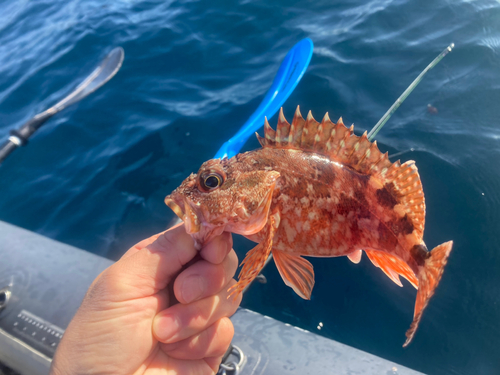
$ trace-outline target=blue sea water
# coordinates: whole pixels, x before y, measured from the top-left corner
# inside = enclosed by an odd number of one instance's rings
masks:
[[[28,147],[16,151],[0,168],[0,219],[115,260],[135,242],[164,229],[173,216],[162,200],[237,131],[261,101],[287,51],[299,40],[308,36],[315,44],[311,65],[283,109],[290,119],[297,104],[320,119],[327,110],[333,120],[342,115],[345,123],[354,123],[357,132],[369,130],[424,67],[452,41],[456,49],[430,72],[377,136],[380,148],[404,160],[415,159],[424,186],[427,208],[425,240],[429,248],[454,239],[454,249],[438,290],[427,309],[413,343],[403,350],[404,333],[411,322],[416,291],[406,281],[400,289],[365,258],[356,266],[344,258],[312,259],[317,278],[311,301],[303,301],[284,285],[272,263],[263,271],[269,283],[253,285],[241,305],[429,374],[500,374],[500,20],[500,3],[495,1],[411,1],[407,0],[295,1],[115,1],[70,0],[0,1],[0,140],[4,141],[12,130],[71,91],[113,47],[123,46],[126,57],[121,71],[99,91],[54,117],[34,136]],[[252,245],[235,237],[235,245],[240,259]],[[439,113],[429,114],[426,104],[432,104]],[[252,138],[245,151],[259,146]]]

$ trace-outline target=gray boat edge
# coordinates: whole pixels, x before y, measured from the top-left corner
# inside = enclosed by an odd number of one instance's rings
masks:
[[[88,287],[95,277],[112,263],[110,260],[4,222],[0,221],[0,289],[10,290],[10,297],[4,308],[0,310],[0,362],[22,374],[43,375],[48,374],[51,359],[64,330],[79,306]],[[421,373],[384,359],[246,309],[240,308],[231,318],[235,328],[234,345],[241,349],[245,356],[239,375],[252,374],[349,374],[414,375]]]

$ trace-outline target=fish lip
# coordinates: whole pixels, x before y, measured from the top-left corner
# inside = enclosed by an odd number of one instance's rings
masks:
[[[223,232],[225,225],[221,226],[214,226],[210,224],[206,224],[204,220],[204,213],[202,209],[195,204],[190,203],[188,199],[174,192],[165,198],[165,202],[184,223],[186,231],[192,238],[194,242],[194,246],[196,250],[200,251],[204,245],[213,238],[214,232],[217,236]]]
[[[202,225],[200,219],[203,219],[203,216],[199,209],[188,200],[181,195],[175,194],[175,192],[165,198],[165,202],[184,223],[187,234],[201,236],[200,232]]]
[[[165,199],[165,204],[170,208],[171,208],[174,213],[183,221],[184,221],[184,216],[185,212],[184,207],[184,203],[181,198],[176,200],[175,197],[172,193],[171,195],[168,195]]]

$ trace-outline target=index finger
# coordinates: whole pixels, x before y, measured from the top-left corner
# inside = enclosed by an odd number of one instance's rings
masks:
[[[177,224],[164,231],[154,235],[148,238],[143,240],[136,244],[123,254],[121,258],[122,259],[134,254],[138,251],[149,245],[155,241],[156,241],[158,237],[162,235],[168,231],[172,230],[184,224],[181,222]]]

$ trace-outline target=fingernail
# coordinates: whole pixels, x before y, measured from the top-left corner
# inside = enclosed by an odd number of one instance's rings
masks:
[[[204,290],[204,283],[199,275],[193,275],[186,278],[183,282],[181,288],[181,292],[184,303],[189,303],[199,298],[202,294]]]
[[[153,328],[155,335],[162,343],[170,339],[174,334],[178,332],[179,328],[179,324],[176,318],[169,315],[166,315],[155,318]]]

